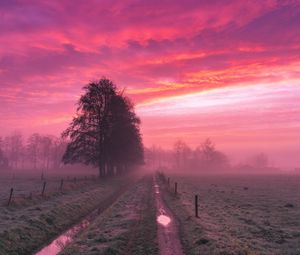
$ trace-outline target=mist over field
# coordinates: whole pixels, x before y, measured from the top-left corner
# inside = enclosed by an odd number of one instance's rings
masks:
[[[300,72],[300,0],[211,1],[205,0],[172,1],[94,0],[12,1],[2,0],[0,7],[0,255],[199,255],[300,255]]]

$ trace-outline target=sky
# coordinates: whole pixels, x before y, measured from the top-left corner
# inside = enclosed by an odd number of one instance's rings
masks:
[[[75,112],[75,105],[82,92],[82,87],[90,81],[99,79],[104,76],[110,79],[131,98],[142,121],[141,127],[145,146],[154,144],[170,149],[178,138],[185,141],[194,148],[209,136],[218,148],[225,151],[234,158],[242,158],[251,153],[266,152],[274,163],[289,166],[300,166],[299,148],[300,142],[300,1],[292,0],[184,0],[143,0],[108,0],[54,0],[50,1],[36,0],[0,0],[0,133],[5,136],[15,130],[21,130],[26,135],[37,132],[59,135],[67,126]]]

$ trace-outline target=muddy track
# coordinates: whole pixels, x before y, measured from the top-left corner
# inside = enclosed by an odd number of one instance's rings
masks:
[[[168,208],[163,199],[163,195],[160,191],[160,183],[155,176],[147,176],[138,181],[128,189],[120,189],[103,201],[97,215],[94,218],[92,223],[75,238],[73,242],[64,249],[60,254],[69,255],[78,254],[76,255],[109,254],[136,255],[156,255],[160,254],[165,255],[184,255],[178,233],[178,223],[170,209]],[[56,253],[43,253],[46,254],[58,254]],[[163,222],[166,218],[169,222]]]
[[[158,175],[154,175],[153,181],[155,192],[155,198],[157,213],[158,233],[157,231],[160,254],[165,255],[184,255],[183,249],[179,235],[180,235],[179,230],[180,226],[178,221],[174,214],[169,207],[165,201],[162,193],[165,189],[164,188],[164,182],[160,180]]]
[[[81,224],[81,222],[85,220],[90,223],[87,224],[91,224],[93,220],[107,209],[128,189],[129,185],[130,184],[125,184],[115,191],[109,196],[102,201],[101,202],[101,203],[97,205],[95,209],[72,224],[70,228],[71,229],[75,226],[73,225]],[[34,252],[32,253],[38,255],[48,254],[47,247],[49,245],[53,244],[57,240],[58,240],[61,235],[64,235],[65,232],[68,232],[68,229],[65,229],[61,234],[50,240]],[[61,246],[60,249],[61,250],[63,249],[65,245],[69,244],[73,240],[69,240],[67,244],[58,243],[57,246]],[[76,233],[76,235],[83,231],[85,227],[80,230],[80,231]],[[42,252],[44,248],[45,252]]]
[[[157,254],[168,255],[182,255],[184,254],[179,236],[179,224],[173,213],[167,206],[163,199],[161,192],[160,185],[157,176],[153,176],[151,183],[149,182],[148,192],[145,193],[143,200],[146,204],[143,210],[139,213],[139,218],[135,225],[130,229],[130,236],[127,247],[122,254],[131,255],[144,254],[153,255]],[[159,249],[152,249],[149,246],[149,242],[151,233],[156,235],[157,244]],[[147,227],[152,226],[152,229],[147,229]],[[141,248],[137,249],[135,247],[142,247],[142,251]],[[138,242],[139,238],[141,242]]]

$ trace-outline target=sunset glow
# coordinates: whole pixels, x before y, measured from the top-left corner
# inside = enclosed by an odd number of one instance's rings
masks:
[[[21,130],[25,136],[35,131],[59,135],[71,120],[76,102],[82,92],[81,88],[88,82],[105,76],[113,80],[136,103],[136,111],[141,118],[143,138],[146,146],[154,144],[170,149],[177,139],[183,139],[194,148],[207,137],[211,137],[221,149],[236,156],[237,160],[254,151],[263,151],[270,154],[271,160],[275,163],[280,160],[283,166],[293,166],[299,164],[300,114],[300,1],[295,0],[283,1],[274,0],[262,1],[203,1],[134,1],[130,0],[116,1],[50,1],[0,1],[0,121],[1,135],[6,135],[15,130]]]

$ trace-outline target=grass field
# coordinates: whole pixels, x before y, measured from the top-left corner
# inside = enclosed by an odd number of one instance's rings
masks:
[[[10,254],[14,255],[31,254],[80,221],[97,208],[98,213],[88,227],[77,235],[73,241],[60,254],[66,255],[75,254],[133,254],[140,255],[144,254],[153,255],[159,254],[160,240],[158,236],[157,206],[155,202],[155,190],[152,175],[144,177],[140,173],[138,176],[124,177],[100,181],[79,179],[75,182],[72,178],[67,182],[64,191],[58,190],[59,178],[47,178],[49,185],[46,194],[42,197],[39,191],[43,182],[37,178],[2,179],[0,188],[2,192],[7,191],[12,183],[18,193],[9,207],[3,202],[0,207],[0,254]],[[300,176],[275,175],[263,176],[228,176],[194,176],[173,174],[166,176],[170,178],[170,185],[160,177],[161,195],[178,223],[179,235],[185,254],[190,255],[202,254],[223,255],[251,255],[258,254],[267,255],[272,254],[295,255],[300,253]],[[195,208],[194,201],[195,195],[199,195],[199,217],[195,218]],[[37,190],[37,194],[31,198],[27,196],[28,190]],[[177,181],[178,195],[174,195],[174,185]]]
[[[67,183],[62,192],[57,190],[57,184],[59,183],[55,178],[47,181],[50,183],[44,197],[41,197],[39,189],[42,181],[34,179],[21,179],[15,180],[14,185],[17,195],[9,207],[4,202],[0,207],[0,254],[29,254],[43,245],[57,235],[98,207],[115,192],[123,186],[127,184],[129,180],[119,179],[105,181],[94,181],[86,180]],[[10,181],[2,179],[1,191],[7,195],[7,190],[10,186]],[[25,194],[32,190],[38,190],[38,194],[30,198]],[[24,192],[24,197],[20,196]]]
[[[181,222],[181,236],[188,254],[300,254],[300,176],[209,176],[205,177],[170,175],[171,182],[169,190],[165,198]],[[195,218],[194,199],[195,194],[199,195],[199,218]],[[174,182],[178,182],[178,197],[173,196]]]
[[[79,176],[69,177],[53,176],[46,178],[42,179],[36,176],[25,176],[21,177],[0,177],[0,206],[6,205],[9,199],[11,188],[13,188],[13,193],[12,197],[11,204],[15,205],[21,205],[30,204],[34,200],[38,199],[41,197],[44,184],[45,183],[44,197],[48,197],[54,195],[65,193],[73,190],[80,189],[84,187],[93,185],[96,181],[96,177],[92,176]]]

